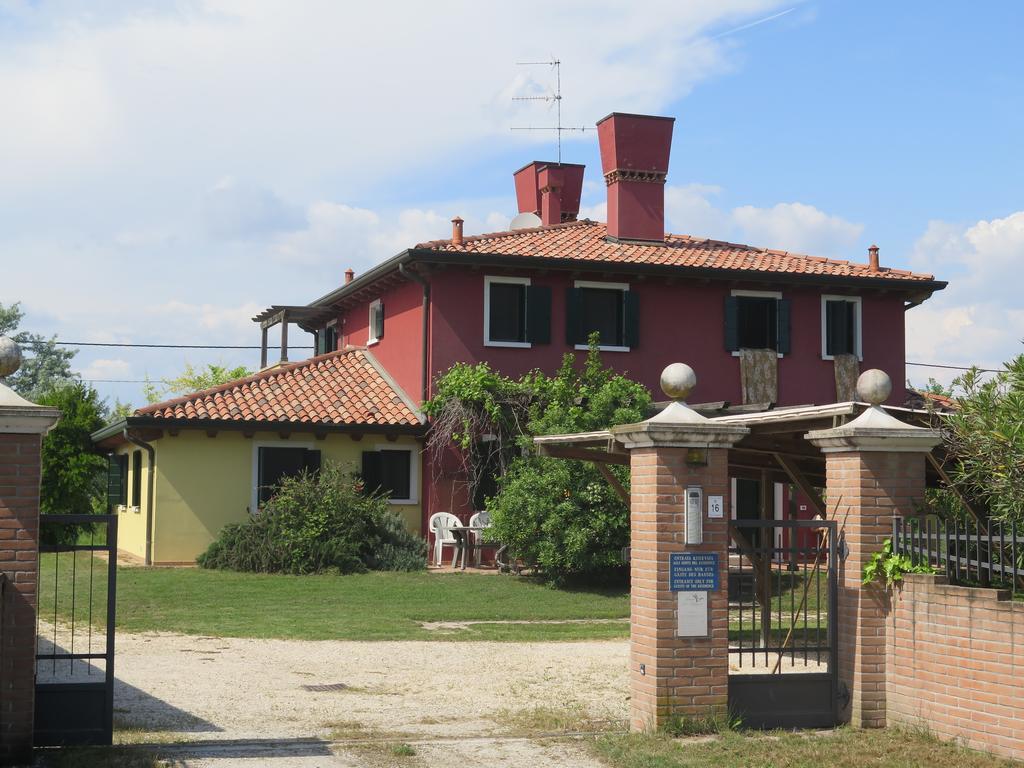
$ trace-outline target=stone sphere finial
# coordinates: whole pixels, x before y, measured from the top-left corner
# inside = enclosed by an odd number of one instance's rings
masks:
[[[20,368],[22,360],[22,353],[18,344],[11,339],[5,336],[0,336],[0,378],[8,376],[14,373]]]
[[[892,383],[890,377],[883,371],[879,369],[869,369],[861,374],[857,381],[856,392],[859,399],[874,406],[880,405],[888,399],[892,391]]]
[[[674,400],[684,400],[695,387],[698,382],[694,371],[689,365],[677,362],[669,365],[663,371],[660,378],[660,386],[665,395]]]

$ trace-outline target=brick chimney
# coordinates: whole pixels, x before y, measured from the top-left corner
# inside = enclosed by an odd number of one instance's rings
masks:
[[[346,269],[344,274],[345,280],[346,285],[352,282],[354,278],[355,274],[353,268]]]
[[[513,173],[519,213],[529,212],[539,216],[543,225],[556,224],[567,221],[575,221],[579,212],[585,166],[580,164],[555,163],[540,161],[534,161]]]
[[[664,216],[664,187],[667,175],[674,118],[620,113],[612,113],[597,123],[602,166],[608,192],[608,236],[613,239],[663,242],[665,233]]]
[[[879,247],[873,244],[868,248],[869,258],[869,268],[871,272],[880,272],[879,251]]]
[[[451,243],[454,245],[461,245],[463,242],[463,228],[464,222],[461,217],[456,216],[451,221],[453,225]]]

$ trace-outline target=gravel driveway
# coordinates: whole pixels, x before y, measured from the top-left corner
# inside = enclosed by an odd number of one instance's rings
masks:
[[[198,767],[261,766],[305,768],[332,766],[434,765],[454,759],[456,764],[582,767],[597,764],[573,744],[539,737],[514,714],[544,708],[611,720],[625,720],[628,706],[626,641],[555,643],[407,642],[357,642],[230,639],[169,634],[123,634],[117,639],[115,716],[122,740],[172,743],[201,742],[201,746],[172,748],[186,765]],[[393,756],[389,743],[411,743],[416,756]]]

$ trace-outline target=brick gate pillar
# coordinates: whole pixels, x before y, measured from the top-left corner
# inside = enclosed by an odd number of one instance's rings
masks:
[[[33,734],[34,699],[36,594],[38,573],[38,547],[41,438],[57,421],[59,412],[55,409],[37,406],[25,400],[0,382],[0,765],[30,763]],[[0,376],[6,376],[16,370],[20,361],[20,350],[8,339],[0,337]]]
[[[926,455],[941,441],[938,431],[908,425],[887,414],[880,406],[890,395],[893,384],[885,373],[876,369],[863,372],[857,383],[858,398],[872,406],[853,421],[839,428],[809,432],[805,437],[823,450],[826,460],[826,504],[830,518],[837,520],[839,556],[837,648],[840,688],[848,698],[840,717],[858,727],[884,727],[886,723],[886,618],[891,607],[888,593],[878,582],[864,587],[861,582],[863,567],[891,535],[894,515],[913,516],[924,495]]]
[[[671,716],[702,716],[726,711],[728,682],[728,514],[729,505],[728,448],[750,431],[744,427],[717,425],[686,406],[683,400],[697,383],[691,368],[676,362],[662,373],[662,388],[673,401],[664,411],[643,423],[613,427],[612,434],[630,453],[631,483],[631,629],[630,640],[631,730],[659,729]],[[672,553],[710,553],[718,556],[718,590],[698,593],[673,592],[670,583],[670,561]],[[702,636],[679,636],[679,594],[701,601],[706,594],[707,633]],[[693,532],[687,537],[687,492],[699,488],[701,495],[691,526],[700,528],[699,544]],[[720,517],[708,517],[708,504],[711,497],[721,497]],[[690,624],[683,633],[695,632]]]

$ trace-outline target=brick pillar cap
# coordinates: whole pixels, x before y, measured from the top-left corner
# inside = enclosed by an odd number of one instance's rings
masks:
[[[0,383],[0,434],[45,434],[56,424],[61,412],[55,408],[36,405],[23,398],[4,384]]]
[[[852,451],[929,452],[942,441],[939,430],[913,426],[900,421],[884,411],[879,405],[873,405],[851,422],[838,428],[811,431],[804,437],[825,453]]]
[[[733,424],[716,424],[712,421],[684,423],[658,422],[654,418],[641,423],[612,427],[611,432],[613,437],[628,449],[647,447],[725,448],[731,447],[750,432],[749,428]]]

